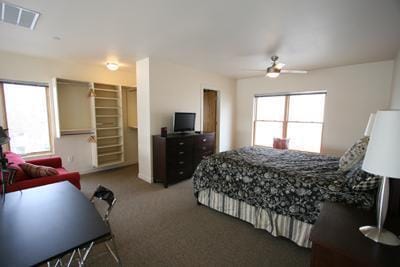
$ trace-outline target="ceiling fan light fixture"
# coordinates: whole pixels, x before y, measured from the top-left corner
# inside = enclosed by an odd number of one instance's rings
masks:
[[[116,63],[108,62],[107,64],[106,62],[106,67],[111,71],[115,71],[119,69],[119,65]]]
[[[271,78],[277,78],[278,77],[280,73],[278,72],[267,72],[266,77]]]
[[[273,78],[277,78],[280,74],[280,69],[278,69],[273,66],[268,68],[267,67],[266,77]]]

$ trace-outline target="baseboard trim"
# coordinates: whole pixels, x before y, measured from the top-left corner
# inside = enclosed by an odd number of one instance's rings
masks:
[[[138,173],[138,178],[146,182],[152,184],[150,183],[154,183],[152,178],[150,178],[141,174],[142,173]]]
[[[99,168],[90,169],[90,170],[79,171],[81,175],[93,173],[107,170],[119,168],[134,165],[139,163],[137,162],[126,162],[128,163],[117,164],[119,165],[110,166]]]

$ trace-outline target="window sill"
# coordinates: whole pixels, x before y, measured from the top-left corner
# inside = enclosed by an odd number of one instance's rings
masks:
[[[53,152],[40,152],[42,153],[38,153],[32,154],[24,155],[21,157],[25,160],[28,160],[37,159],[45,157],[50,157],[55,156],[55,153]]]
[[[321,152],[310,151],[302,150],[292,149],[288,148],[290,149],[277,149],[280,150],[287,150],[300,152],[304,152],[317,154],[321,154]],[[273,147],[261,145],[257,145],[253,144],[253,146],[257,147],[261,147],[274,149]]]

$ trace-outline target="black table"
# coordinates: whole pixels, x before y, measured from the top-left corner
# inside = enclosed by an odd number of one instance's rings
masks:
[[[78,189],[68,182],[62,182],[10,193],[6,194],[5,201],[0,201],[0,266],[30,266],[40,264],[52,259],[55,259],[77,248],[110,234],[110,229],[103,221],[96,209],[90,202]]]

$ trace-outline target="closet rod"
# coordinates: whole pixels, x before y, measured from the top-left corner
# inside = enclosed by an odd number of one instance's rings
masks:
[[[57,84],[72,85],[80,85],[90,87],[90,84],[89,83],[81,82],[71,82],[57,81]]]

